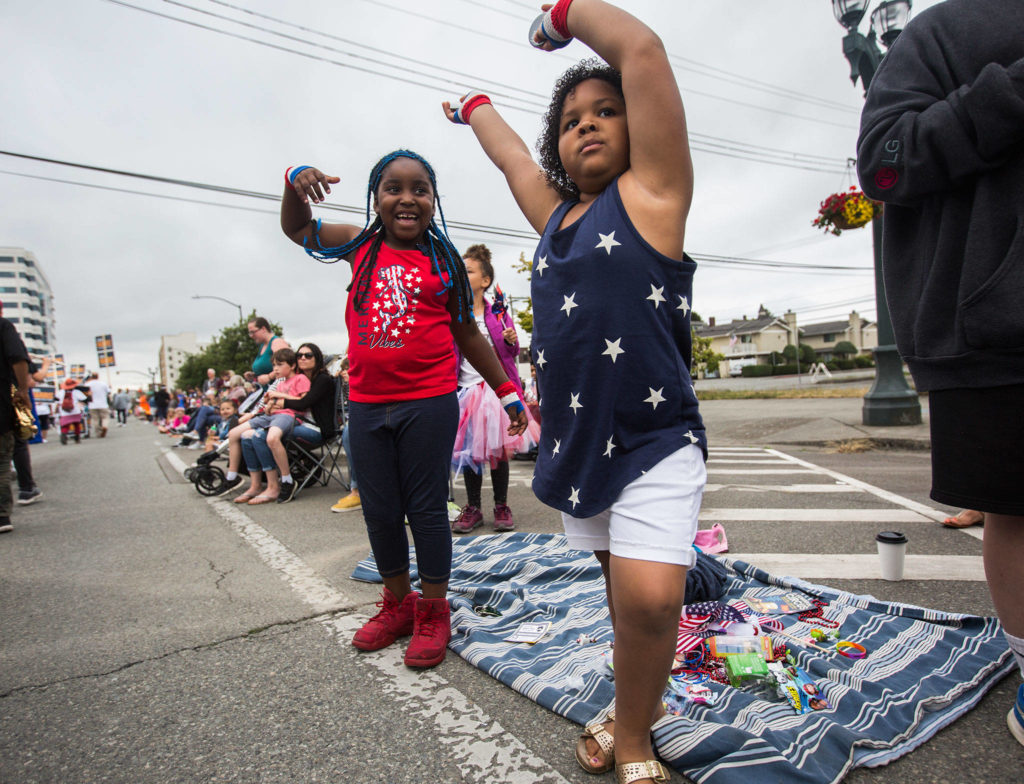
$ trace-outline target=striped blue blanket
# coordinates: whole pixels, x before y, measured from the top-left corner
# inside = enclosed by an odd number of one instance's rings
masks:
[[[1015,667],[996,619],[946,613],[854,595],[791,578],[778,578],[739,560],[721,559],[731,573],[724,602],[755,597],[772,598],[795,590],[828,602],[826,617],[840,622],[843,636],[863,644],[870,654],[859,661],[790,644],[799,665],[815,679],[832,709],[799,715],[765,686],[744,686],[739,689],[711,683],[717,699],[713,706],[691,705],[683,715],[666,717],[654,730],[658,755],[694,781],[718,784],[747,784],[751,781],[836,782],[853,767],[883,765],[911,751],[974,706],[991,687]],[[605,663],[611,636],[600,569],[592,555],[568,549],[562,535],[516,533],[456,540],[450,589],[453,635],[450,647],[467,661],[541,705],[582,725],[602,714],[614,701],[612,674]],[[509,643],[505,640],[522,622],[551,622],[550,633],[535,645]],[[371,558],[358,564],[353,579],[380,581]],[[787,632],[805,637],[813,627],[784,616]],[[478,616],[472,608],[487,604],[499,610],[501,617]]]

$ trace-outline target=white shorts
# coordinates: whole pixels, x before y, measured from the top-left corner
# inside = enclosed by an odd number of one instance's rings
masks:
[[[562,518],[569,545],[573,549],[610,552],[619,557],[692,567],[696,560],[696,552],[692,547],[698,524],[698,516],[707,475],[702,453],[698,446],[688,445],[670,455],[625,487],[611,507],[592,517],[578,519],[562,512]]]

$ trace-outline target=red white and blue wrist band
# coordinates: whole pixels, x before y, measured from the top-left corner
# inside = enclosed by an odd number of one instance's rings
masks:
[[[567,24],[567,16],[572,0],[560,0],[556,5],[536,18],[530,28],[529,41],[535,47],[539,48],[543,44],[536,41],[535,35],[539,31],[551,46],[556,49],[563,48],[573,40]]]
[[[454,122],[469,125],[471,113],[478,107],[485,104],[490,105],[492,100],[485,94],[480,92],[471,92],[466,95],[464,100],[453,110]]]
[[[311,168],[311,166],[303,165],[302,166],[290,167],[285,171],[285,180],[286,186],[294,190],[294,182],[295,176],[304,170]]]
[[[507,381],[495,390],[495,394],[497,395],[502,406],[510,416],[510,417],[525,410],[514,385],[512,381]]]

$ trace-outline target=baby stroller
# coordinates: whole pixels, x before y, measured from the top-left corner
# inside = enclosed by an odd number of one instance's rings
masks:
[[[184,475],[185,479],[192,482],[201,496],[212,496],[220,493],[226,481],[226,474],[222,468],[214,463],[221,459],[225,459],[229,448],[229,441],[225,438],[217,445],[213,451],[207,452],[197,458],[196,463],[185,470]],[[257,388],[239,406],[239,414],[243,414],[253,410],[259,405],[265,393],[264,388]],[[276,381],[266,389],[272,389],[277,382]]]

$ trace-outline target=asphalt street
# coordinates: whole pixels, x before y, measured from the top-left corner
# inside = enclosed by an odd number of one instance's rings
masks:
[[[348,578],[368,549],[360,513],[330,514],[341,488],[314,488],[290,504],[244,507],[200,497],[179,471],[196,453],[169,449],[171,440],[136,421],[102,440],[34,446],[32,456],[43,501],[14,511],[14,531],[0,538],[0,782],[600,782],[577,768],[571,753],[579,728],[532,703],[451,654],[441,666],[424,674],[404,668],[399,647],[362,655],[348,644],[353,630],[373,611],[379,587]],[[993,613],[980,566],[980,530],[946,530],[935,521],[951,511],[928,500],[927,427],[866,429],[859,425],[859,399],[710,401],[702,405],[713,447],[700,527],[725,526],[732,556],[854,592],[956,612]],[[975,709],[901,760],[882,768],[852,771],[846,782],[1020,782],[1024,751],[1009,735],[1004,721],[1020,678],[1014,674],[995,687]],[[561,532],[559,516],[536,501],[528,487],[533,463],[514,461],[509,499],[520,531]],[[910,538],[905,581],[880,580],[873,535],[896,526]]]

